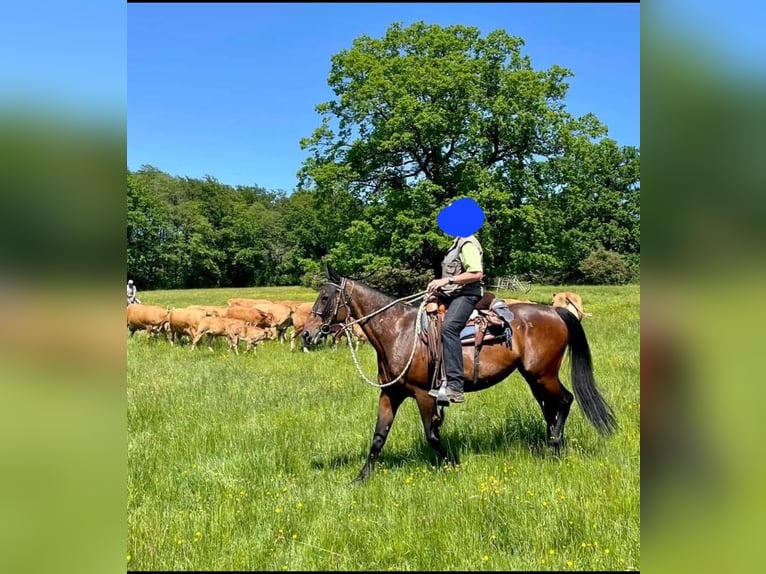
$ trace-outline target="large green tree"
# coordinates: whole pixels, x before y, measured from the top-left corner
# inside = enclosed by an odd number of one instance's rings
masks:
[[[522,53],[523,40],[498,29],[482,37],[477,28],[465,26],[442,27],[418,22],[406,28],[395,22],[380,40],[364,36],[355,40],[352,47],[333,56],[328,82],[336,97],[316,107],[322,118],[321,126],[301,144],[312,153],[301,170],[301,186],[314,191],[320,202],[330,188],[344,187],[366,205],[360,221],[352,223],[334,251],[339,267],[358,272],[386,264],[394,268],[414,265],[437,274],[447,240],[435,225],[437,212],[453,199],[469,195],[480,201],[489,217],[478,237],[495,251],[488,258],[493,268],[508,270],[516,258],[529,267],[558,264],[553,240],[537,201],[549,194],[554,182],[546,181],[546,160],[563,155],[565,143],[573,137],[598,138],[607,130],[593,115],[575,119],[563,109],[570,71],[555,65],[546,70],[534,70],[530,58]]]

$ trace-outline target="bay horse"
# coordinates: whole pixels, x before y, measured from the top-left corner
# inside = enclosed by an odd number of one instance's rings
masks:
[[[369,455],[355,482],[361,482],[373,473],[376,460],[385,443],[399,407],[406,398],[414,398],[417,403],[427,442],[437,453],[441,464],[453,464],[440,439],[440,429],[444,415],[437,410],[436,399],[428,394],[433,370],[427,347],[416,334],[416,317],[421,316],[417,307],[394,299],[356,280],[341,276],[328,265],[326,283],[321,287],[305,329],[310,340],[315,340],[339,324],[349,329],[349,323],[358,321],[377,354],[379,397],[378,415]],[[546,425],[546,436],[549,447],[556,453],[563,444],[565,423],[574,397],[559,380],[559,370],[566,351],[570,350],[571,376],[575,396],[589,422],[604,436],[610,436],[618,427],[612,410],[602,397],[595,383],[589,344],[579,320],[568,309],[533,303],[517,303],[510,306],[513,314],[511,344],[485,344],[480,349],[478,376],[474,385],[474,346],[463,346],[465,381],[464,391],[468,393],[486,389],[504,380],[516,369],[525,379],[541,409]]]

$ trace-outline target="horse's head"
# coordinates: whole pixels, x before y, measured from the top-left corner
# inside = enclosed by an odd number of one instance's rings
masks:
[[[305,338],[312,344],[318,343],[321,338],[327,335],[333,330],[333,326],[343,324],[350,316],[349,304],[353,287],[353,283],[338,274],[332,267],[327,266],[327,282],[321,287],[317,298],[311,311],[310,316],[304,327]]]

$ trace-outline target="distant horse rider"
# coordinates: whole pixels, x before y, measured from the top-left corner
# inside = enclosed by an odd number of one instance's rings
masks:
[[[136,296],[137,290],[132,279],[129,279],[127,286],[127,305],[134,303],[139,305],[141,302]]]

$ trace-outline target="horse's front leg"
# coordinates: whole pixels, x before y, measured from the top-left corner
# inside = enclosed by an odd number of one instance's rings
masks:
[[[452,459],[442,444],[440,437],[440,428],[443,421],[442,415],[438,414],[434,398],[428,395],[427,391],[422,389],[418,389],[414,392],[420,414],[427,442],[437,453],[439,458],[439,462],[442,466],[454,464],[456,461]]]
[[[382,390],[379,400],[379,406],[376,426],[369,454],[366,462],[356,479],[352,482],[359,483],[367,479],[374,469],[374,466],[378,456],[385,443],[398,409],[406,395],[399,389],[390,392],[387,388]]]

